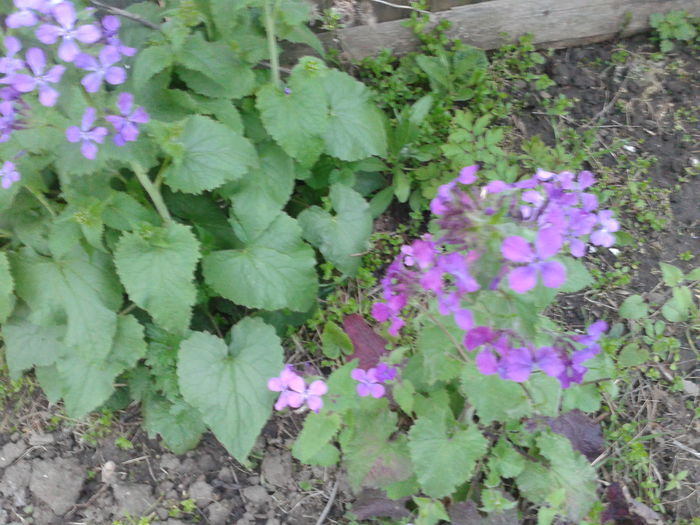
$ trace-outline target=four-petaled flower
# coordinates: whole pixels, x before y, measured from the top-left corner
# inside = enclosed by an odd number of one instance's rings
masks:
[[[140,107],[131,112],[133,101],[133,94],[126,92],[119,94],[117,105],[122,115],[109,115],[104,118],[114,126],[117,133],[113,139],[114,143],[118,146],[123,146],[128,142],[132,142],[137,140],[139,134],[139,130],[137,124],[143,124],[149,122],[149,116],[145,109]]]
[[[280,396],[274,406],[276,410],[282,410],[288,406],[295,409],[301,407],[305,402],[310,410],[318,413],[323,406],[322,396],[327,393],[327,386],[324,381],[320,380],[313,381],[307,388],[305,380],[295,372],[292,366],[287,365],[278,377],[272,378],[268,380],[268,389],[275,392],[280,392]]]
[[[120,21],[118,17],[113,15],[109,15],[102,18],[101,22],[103,30],[103,37],[108,46],[113,47],[122,55],[131,57],[135,55],[138,49],[127,46],[122,43],[118,35],[120,27]]]
[[[590,236],[590,241],[595,245],[606,247],[610,247],[614,244],[615,240],[613,233],[619,230],[619,222],[613,218],[613,210],[603,210],[598,213],[598,224],[599,228],[594,231]]]
[[[0,177],[1,181],[0,185],[5,189],[9,189],[13,183],[18,182],[21,178],[19,173],[16,169],[15,164],[9,161],[5,161],[2,168],[0,170]]]
[[[73,126],[69,127],[66,131],[67,140],[72,143],[81,142],[81,152],[83,156],[91,160],[96,158],[98,151],[97,143],[102,144],[109,131],[103,126],[92,127],[96,117],[96,112],[95,108],[89,107],[85,109],[80,128]]]
[[[78,54],[75,58],[74,62],[77,67],[91,72],[82,79],[81,83],[89,93],[96,93],[102,85],[103,80],[110,84],[115,85],[122,84],[126,79],[126,72],[124,68],[114,65],[121,57],[118,50],[114,47],[110,46],[106,46],[99,52],[99,59],[90,55],[83,53]]]
[[[58,83],[65,71],[65,67],[61,65],[55,65],[48,72],[44,74],[46,66],[46,58],[44,53],[41,49],[33,47],[26,51],[26,62],[34,76],[26,74],[14,74],[9,77],[9,81],[14,89],[22,93],[30,92],[37,88],[39,92],[39,102],[43,105],[49,107],[55,105],[59,95],[58,91],[49,85],[49,83]]]
[[[358,396],[365,397],[369,395],[375,398],[379,398],[383,396],[385,392],[385,388],[376,377],[376,368],[371,368],[368,370],[364,370],[360,368],[356,368],[351,373],[351,377],[358,382],[356,389]]]
[[[10,14],[6,19],[5,24],[10,28],[29,27],[35,25],[39,20],[34,10],[39,10],[45,0],[14,0],[14,4],[20,10]]]
[[[508,281],[511,288],[518,293],[525,293],[536,287],[538,274],[546,287],[557,288],[563,285],[566,279],[566,269],[563,264],[557,261],[547,260],[557,253],[563,244],[563,240],[556,228],[545,228],[538,232],[534,251],[530,242],[519,236],[511,236],[505,239],[501,247],[501,251],[504,257],[510,261],[518,263],[526,263],[525,266],[520,266],[511,270],[508,275]]]
[[[80,49],[75,40],[77,40],[83,43],[90,44],[97,42],[102,36],[99,27],[92,24],[88,24],[77,27],[75,25],[77,19],[74,7],[70,2],[64,2],[55,6],[52,12],[55,19],[59,25],[43,24],[36,29],[36,36],[40,42],[50,45],[56,43],[60,37],[62,40],[58,50],[58,55],[60,59],[66,62],[72,62],[80,52]]]

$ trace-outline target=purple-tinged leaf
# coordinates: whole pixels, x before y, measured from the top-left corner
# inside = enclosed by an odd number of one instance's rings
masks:
[[[381,357],[387,353],[386,349],[387,341],[382,337],[375,333],[362,316],[358,314],[352,314],[347,316],[343,320],[343,326],[344,330],[351,340],[353,344],[354,350],[353,354],[348,357],[349,362],[355,359],[359,359],[359,367],[365,370],[376,367]]]
[[[398,519],[410,516],[410,513],[405,505],[408,500],[407,496],[398,500],[392,500],[386,497],[384,491],[376,489],[363,489],[355,501],[352,506],[352,512],[361,520],[366,520],[372,518],[385,518]]]
[[[593,461],[604,451],[605,445],[600,425],[580,410],[576,409],[561,415],[555,419],[547,419],[552,431],[568,438],[573,448],[583,454],[589,461]]]

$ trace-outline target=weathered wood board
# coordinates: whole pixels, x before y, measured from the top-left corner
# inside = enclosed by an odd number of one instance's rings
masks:
[[[480,3],[456,7],[446,11],[435,13],[435,20],[446,19],[452,21],[452,28],[447,32],[450,37],[484,49],[494,49],[505,43],[504,32],[514,39],[526,33],[532,33],[536,44],[541,47],[564,47],[600,41],[619,36],[627,36],[649,29],[648,20],[651,14],[683,9],[694,16],[700,16],[700,0],[491,0]],[[385,48],[390,48],[397,54],[404,54],[414,49],[418,43],[410,30],[402,26],[402,22],[397,20],[373,25],[352,27],[319,35],[326,47],[338,47],[351,58],[357,60],[374,55]]]

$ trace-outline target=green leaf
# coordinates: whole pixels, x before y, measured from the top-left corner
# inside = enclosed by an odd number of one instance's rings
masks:
[[[278,375],[283,365],[283,350],[274,328],[255,318],[244,318],[233,327],[230,333],[231,343],[227,346],[224,341],[208,333],[196,332],[181,344],[178,363],[178,378],[181,391],[185,400],[200,411],[204,420],[228,451],[241,463],[245,463],[258,435],[264,424],[270,416],[274,394],[267,389],[267,380]]]
[[[496,375],[485,375],[480,373],[471,362],[463,368],[460,378],[460,388],[468,400],[475,408],[480,422],[486,425],[494,421],[505,422],[516,420],[530,415],[532,411],[528,398],[523,388],[518,384],[512,381],[505,380]]]
[[[25,319],[16,319],[14,317],[2,326],[2,337],[5,347],[5,355],[11,378],[16,381],[24,371],[36,366],[49,366],[54,364],[59,355],[63,355],[67,351],[61,341],[65,333],[65,326],[38,326]]]
[[[451,319],[443,318],[445,328],[428,323],[421,331],[416,340],[416,344],[423,361],[424,379],[431,385],[439,381],[448,381],[458,377],[463,367],[462,363],[457,356],[454,341],[460,341],[460,331]],[[445,333],[446,328],[452,337]]]
[[[577,292],[589,286],[595,281],[582,261],[567,257],[563,257],[559,260],[566,266],[566,281],[558,290],[565,293],[572,293]]]
[[[351,413],[354,417],[340,437],[341,444],[344,454],[344,464],[348,473],[348,478],[352,487],[380,488],[392,483],[403,481],[412,476],[411,463],[404,435],[395,440],[388,439],[396,430],[397,418],[395,413],[389,411],[387,400],[364,399],[363,410]]]
[[[321,338],[323,352],[325,356],[332,359],[336,359],[344,354],[348,355],[352,353],[354,348],[351,340],[347,334],[333,321],[327,321],[324,326]]]
[[[173,62],[173,57],[172,50],[167,46],[152,46],[144,49],[139,52],[135,62],[132,76],[134,80],[134,87],[138,93],[150,79],[162,71],[172,66]]]
[[[597,477],[594,469],[583,455],[573,449],[569,440],[564,436],[552,433],[545,433],[538,437],[536,441],[541,454],[551,463],[549,469],[551,477],[555,480],[556,485],[550,487],[550,494],[557,485],[563,487],[566,491],[566,507],[567,517],[575,523],[580,522],[587,514],[596,500]]]
[[[409,431],[409,449],[419,483],[426,494],[434,498],[441,498],[452,494],[458,486],[471,478],[476,461],[487,452],[488,442],[474,425],[464,428],[448,429],[445,413],[435,412],[431,415],[419,417]]]
[[[393,397],[396,402],[404,413],[411,415],[413,411],[415,389],[412,383],[408,379],[403,379],[393,386],[392,393]]]
[[[123,234],[116,247],[114,255],[118,274],[127,291],[129,297],[135,304],[149,312],[156,322],[167,330],[176,333],[189,329],[191,309],[195,302],[197,293],[193,280],[199,256],[199,243],[189,227],[181,224],[172,223],[162,228],[154,227],[137,232]]]
[[[236,303],[252,308],[275,310],[286,308],[295,311],[308,311],[315,300],[318,286],[313,250],[301,240],[301,231],[295,220],[282,212],[262,235],[256,238],[248,239],[245,247],[238,250],[215,251],[203,259],[203,271],[206,282],[218,293]],[[245,232],[241,232],[241,237],[245,237]]]
[[[234,221],[253,238],[263,233],[275,219],[287,203],[292,193],[294,186],[294,161],[279,148],[271,143],[261,149],[260,156],[260,167],[252,169],[248,176],[223,188],[222,193],[230,199],[233,206],[232,213]]]
[[[625,300],[620,307],[619,312],[620,317],[627,319],[640,319],[646,316],[648,312],[648,306],[640,295],[632,295]]]
[[[525,465],[525,457],[517,451],[507,439],[501,437],[496,446],[492,448],[489,463],[489,468],[498,472],[499,475],[504,478],[513,478],[519,475],[522,471]]]
[[[661,262],[660,266],[662,273],[663,280],[666,285],[670,287],[674,287],[684,280],[684,276],[682,271],[675,266],[665,263]]]
[[[618,357],[618,365],[622,367],[629,367],[641,365],[648,361],[649,357],[649,352],[646,347],[642,347],[637,343],[630,343],[623,347]]]
[[[359,160],[373,155],[384,156],[386,152],[386,136],[381,115],[375,107],[369,102],[369,93],[364,85],[343,72],[336,70],[330,70],[321,79],[329,104],[330,116],[327,128],[323,134],[326,152],[331,155],[342,160],[351,161]]]
[[[662,315],[670,322],[682,322],[687,320],[689,315],[690,309],[693,305],[692,293],[688,287],[684,286],[672,288],[673,297],[662,306]]]
[[[198,193],[216,188],[229,181],[237,180],[247,173],[250,168],[257,165],[257,158],[255,150],[250,141],[227,126],[203,116],[195,115],[186,120],[182,134],[178,137],[171,137],[170,140],[183,149],[182,155],[173,158],[173,163],[165,172],[165,180],[171,188],[187,193]]]
[[[316,161],[324,148],[322,136],[326,130],[329,122],[326,96],[317,75],[311,75],[296,67],[289,79],[289,94],[270,84],[265,86],[258,91],[256,104],[266,130],[285,151],[305,166],[310,166]]]
[[[328,393],[324,402],[324,406],[336,413],[343,414],[349,410],[356,409],[360,404],[360,400],[356,393],[357,382],[351,376],[352,370],[357,367],[357,359],[353,360],[332,372],[327,381],[328,389]]]
[[[175,58],[189,70],[179,70],[178,74],[191,89],[203,95],[216,98],[236,99],[250,94],[255,84],[255,77],[252,69],[240,61],[237,55],[227,43],[221,40],[210,42],[205,41],[201,33],[190,34]]]
[[[166,446],[176,454],[182,454],[194,448],[199,442],[206,427],[198,411],[180,399],[174,403],[160,396],[152,395],[145,398],[143,403],[144,421],[144,426],[150,437],[160,434]]]
[[[361,264],[362,255],[368,248],[368,243],[373,227],[373,220],[367,203],[362,196],[347,186],[340,184],[334,184],[330,190],[330,201],[336,213],[334,216],[316,205],[303,211],[297,216],[305,237],[310,243],[318,248],[327,260],[331,262],[341,271],[351,276],[355,275]]]
[[[341,426],[341,419],[339,414],[326,411],[319,413],[310,413],[304,422],[303,429],[295,441],[292,451],[293,456],[303,463],[310,463],[333,438]]]
[[[417,497],[413,497],[414,502],[418,508],[418,519],[415,521],[417,525],[437,525],[441,520],[446,521],[450,520],[442,501],[432,500],[428,498]]]
[[[684,278],[684,280],[694,281],[699,280],[700,280],[700,267],[698,267],[689,272]]]
[[[3,250],[0,254],[0,324],[5,322],[14,309],[15,301],[13,292],[14,288],[14,281],[10,272],[10,268],[6,253]]]
[[[113,346],[109,354],[104,359],[84,352],[70,351],[55,363],[62,380],[65,411],[72,417],[81,418],[107,401],[114,391],[114,380],[120,373],[136,364],[146,353],[146,346],[143,336],[143,327],[132,315],[119,317]]]
[[[112,347],[112,340],[117,328],[117,317],[115,311],[122,304],[122,291],[109,259],[99,252],[87,253],[77,246],[61,260],[54,260],[36,255],[25,249],[10,258],[16,282],[17,293],[32,309],[31,322],[42,325],[55,325],[67,318],[67,329],[64,342],[68,347],[75,347],[98,358],[107,356]]]

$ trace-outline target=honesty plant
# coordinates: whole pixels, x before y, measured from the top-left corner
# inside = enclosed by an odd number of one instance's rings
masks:
[[[571,410],[594,411],[600,407],[600,394],[594,381],[612,376],[610,358],[601,350],[600,341],[608,326],[603,320],[592,321],[582,334],[563,331],[545,314],[558,291],[576,292],[593,281],[580,259],[591,245],[610,245],[619,226],[608,210],[598,210],[598,199],[588,190],[596,181],[590,171],[553,173],[542,171],[512,184],[500,181],[478,184],[478,166],[465,167],[456,179],[440,187],[430,207],[435,216],[428,233],[402,248],[382,279],[382,298],[372,306],[373,318],[388,325],[388,334],[396,338],[375,367],[360,368],[354,360],[329,375],[327,401],[319,414],[310,414],[293,451],[297,458],[310,463],[329,464],[341,455],[354,487],[381,488],[393,499],[421,494],[433,499],[414,498],[419,508],[428,504],[444,509],[441,499],[449,496],[459,502],[474,476],[487,487],[481,508],[493,510],[493,497],[503,505],[511,505],[501,492],[514,481],[521,496],[543,505],[551,513],[581,524],[596,498],[596,476],[586,459],[563,436],[552,433],[554,418],[568,418]],[[390,378],[380,370],[392,369]]]

